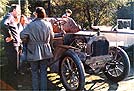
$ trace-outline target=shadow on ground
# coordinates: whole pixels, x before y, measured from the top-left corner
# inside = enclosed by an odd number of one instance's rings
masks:
[[[85,86],[85,90],[83,91],[99,91],[97,90],[106,91],[116,91],[118,89],[119,85],[118,83],[114,83],[107,80],[103,79],[103,77],[96,76],[86,75],[85,78],[86,76]],[[19,74],[17,74],[17,80],[16,80],[18,84],[17,85],[18,88],[15,90],[19,91],[18,90],[22,91],[25,90],[30,91],[32,89],[31,84],[32,83],[31,78],[31,72],[30,68],[26,68],[23,70],[24,74],[25,75]],[[48,91],[50,90],[53,91],[51,90],[56,91],[54,90],[58,91],[62,91],[61,90],[65,91],[65,90],[60,80],[60,76],[56,73],[52,73],[48,72]],[[6,69],[6,66],[1,66],[1,69],[0,70],[2,74],[1,74],[0,78],[8,84],[9,83],[10,83],[12,82],[8,82],[7,77],[8,79],[8,77],[7,73],[6,73],[8,69]],[[128,81],[134,79],[134,72],[133,74],[134,70],[133,72],[134,69],[131,69],[131,74],[123,81]],[[14,88],[15,88],[14,84],[10,85]],[[3,90],[7,90],[5,89],[0,89]]]

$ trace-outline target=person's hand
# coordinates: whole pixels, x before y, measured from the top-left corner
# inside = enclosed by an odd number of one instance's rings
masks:
[[[8,42],[9,42],[13,40],[13,38],[12,37],[8,37],[5,39],[7,43]]]
[[[60,35],[64,36],[66,33],[64,30],[61,30]]]
[[[64,29],[62,32],[65,36],[66,32]]]

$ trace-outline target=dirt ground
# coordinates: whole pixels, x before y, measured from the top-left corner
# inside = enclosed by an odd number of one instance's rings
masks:
[[[128,77],[122,81],[117,83],[113,83],[103,79],[102,77],[98,76],[96,76],[92,75],[92,76],[88,74],[85,75],[86,80],[85,84],[84,91],[134,91],[134,67],[131,67],[131,69],[130,73]],[[18,80],[17,78],[18,85],[16,86],[18,87],[17,91],[31,91],[32,87],[31,86],[31,73],[30,69],[28,69],[26,68],[24,72],[25,73],[24,75],[18,74],[17,76]],[[65,89],[60,81],[60,77],[59,75],[55,73],[50,73],[48,70],[48,91],[66,91]],[[5,89],[1,89],[0,91],[8,91]]]
[[[133,91],[134,89],[134,68],[131,68],[131,71],[128,77],[122,81],[117,83],[113,83],[106,80],[105,80],[99,76],[93,76],[86,74],[85,77],[86,77],[85,90],[83,91]],[[61,82],[60,81],[60,76],[58,74],[54,73],[49,73],[48,76],[48,91],[66,91]],[[31,90],[32,86],[31,88],[31,75],[30,70],[28,73],[28,71],[24,74],[26,75],[20,75],[19,79],[18,80],[18,87],[19,89],[17,90]]]

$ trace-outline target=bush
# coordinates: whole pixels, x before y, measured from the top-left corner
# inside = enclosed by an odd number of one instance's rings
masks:
[[[0,65],[8,64],[7,63],[7,59],[5,54],[4,43],[3,35],[0,33]]]

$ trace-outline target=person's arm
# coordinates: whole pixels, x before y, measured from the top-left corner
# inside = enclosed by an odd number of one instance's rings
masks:
[[[10,20],[11,17],[8,15],[6,15],[1,22],[1,26],[2,34],[3,34],[5,38],[10,37],[12,36],[9,25],[10,23],[11,18]]]
[[[20,36],[21,40],[25,43],[27,43],[29,39],[29,34],[30,28],[29,30],[29,25],[28,25],[20,32]]]

